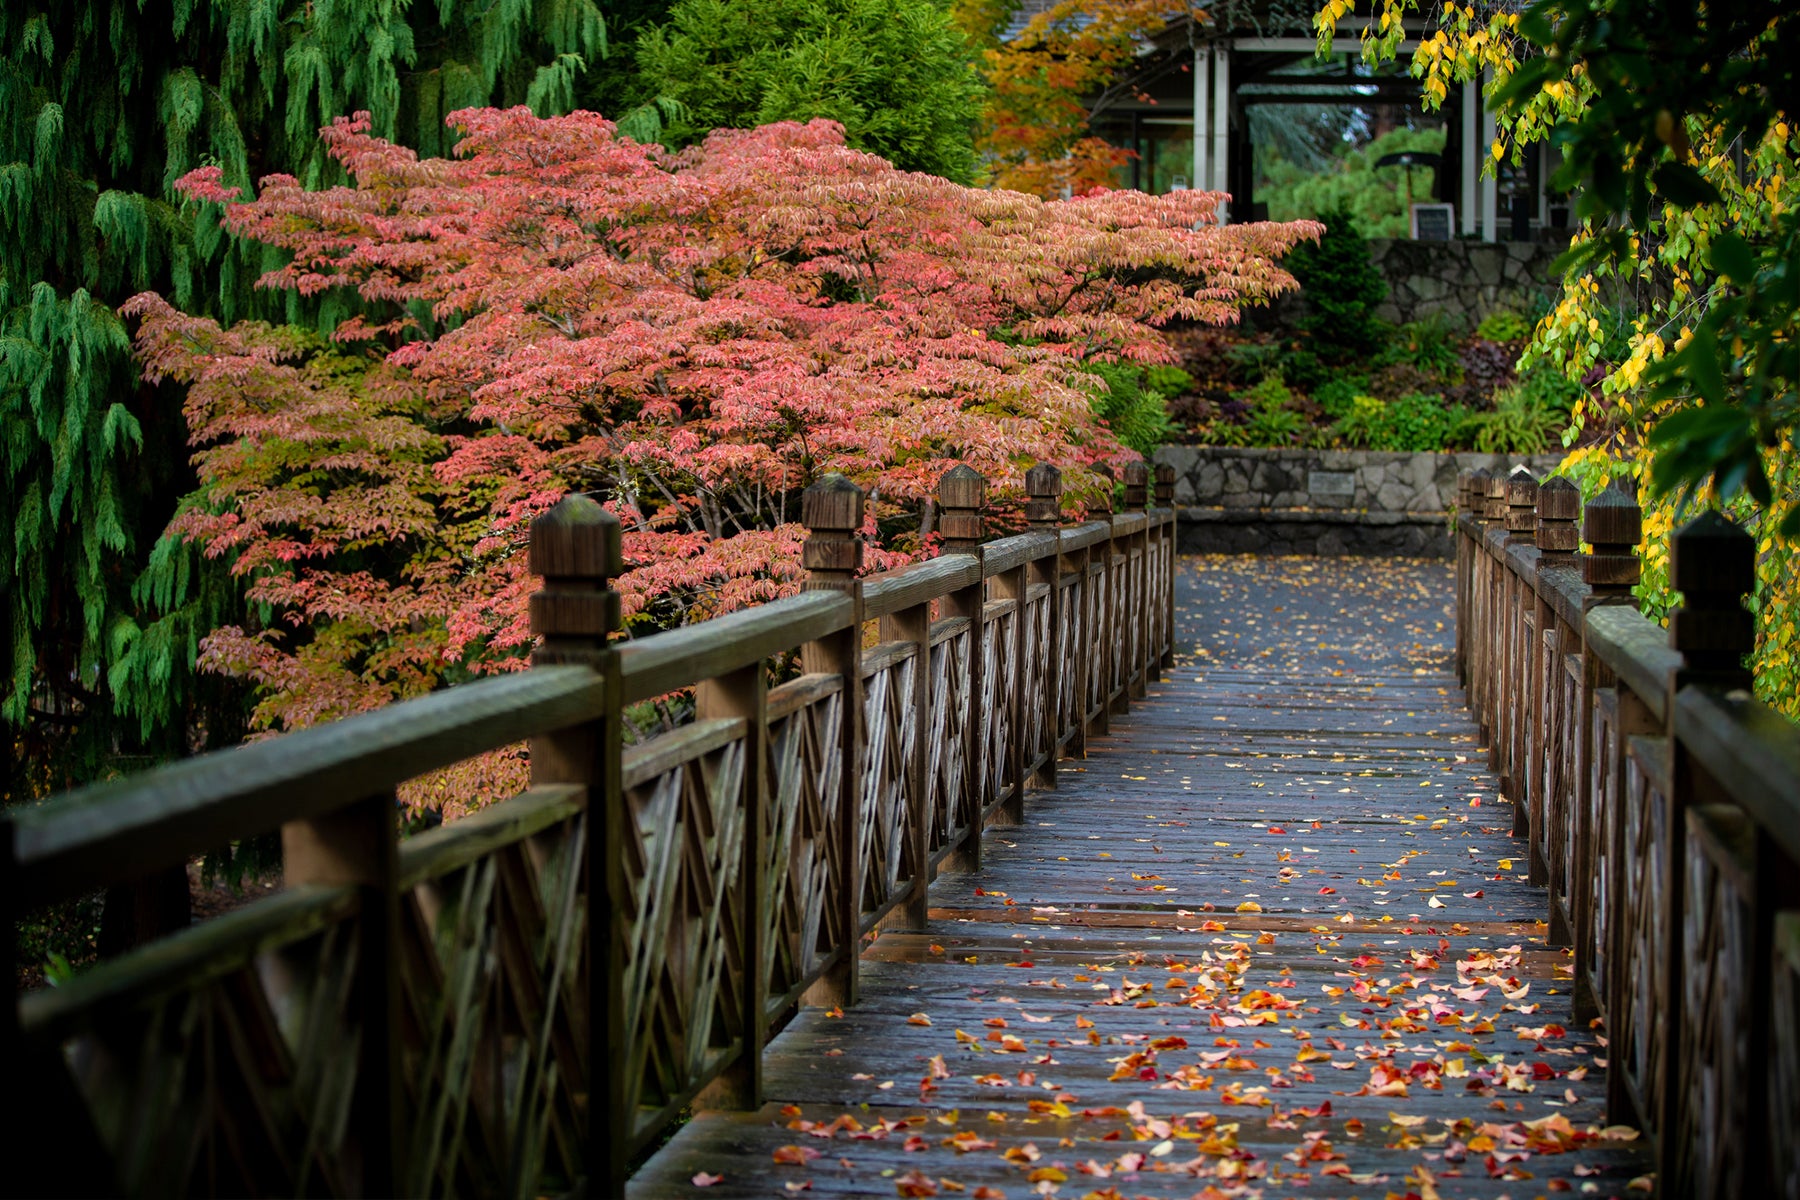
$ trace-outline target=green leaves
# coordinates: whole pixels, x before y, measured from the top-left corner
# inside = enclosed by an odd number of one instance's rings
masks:
[[[1755,255],[1746,241],[1735,233],[1722,232],[1715,235],[1710,250],[1710,264],[1715,271],[1740,287],[1748,286],[1755,278],[1757,271]]]

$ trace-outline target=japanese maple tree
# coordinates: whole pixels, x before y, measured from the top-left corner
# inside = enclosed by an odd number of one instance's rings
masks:
[[[871,493],[871,562],[892,565],[928,551],[917,511],[946,468],[963,461],[986,474],[1003,500],[1036,460],[1060,463],[1076,504],[1100,494],[1095,466],[1131,458],[1092,414],[1090,360],[1170,358],[1156,327],[1172,320],[1233,321],[1239,308],[1293,286],[1276,260],[1316,224],[1215,226],[1210,194],[1100,193],[1065,202],[962,187],[845,147],[840,128],[824,121],[721,133],[678,155],[630,141],[591,113],[541,120],[524,109],[460,111],[458,157],[427,160],[370,134],[366,120],[337,121],[322,136],[354,182],[319,192],[274,175],[247,201],[205,168],[180,183],[194,202],[218,205],[231,234],[279,253],[262,286],[308,295],[343,289],[361,313],[326,337],[291,327],[190,317],[153,293],[131,301],[145,372],[183,383],[200,485],[171,530],[232,563],[266,620],[214,631],[204,642],[204,664],[255,680],[261,728],[289,728],[375,706],[474,673],[522,666],[528,578],[522,552],[530,520],[571,490],[595,494],[624,521],[627,572],[617,583],[633,628],[664,627],[780,596],[799,587],[798,493],[825,471],[845,472]]]

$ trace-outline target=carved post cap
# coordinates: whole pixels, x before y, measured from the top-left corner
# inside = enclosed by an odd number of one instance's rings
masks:
[[[622,569],[619,520],[589,496],[569,495],[532,521],[529,534],[528,570],[542,579],[542,586],[527,599],[531,631],[543,640],[533,654],[533,662],[540,665],[588,660],[604,648],[609,634],[621,625],[620,597],[606,586]]]
[[[1580,538],[1577,522],[1580,512],[1580,493],[1578,487],[1566,477],[1552,476],[1539,486],[1536,502],[1536,543],[1541,552],[1540,565],[1544,567],[1567,567],[1572,565],[1574,552],[1578,549]]]
[[[1125,491],[1125,508],[1129,511],[1141,511],[1149,507],[1149,467],[1145,462],[1139,460],[1127,464],[1124,469]]]
[[[1535,507],[1540,484],[1527,466],[1520,465],[1511,472],[1504,484],[1506,506],[1505,517],[1508,543],[1532,543],[1535,538],[1536,517]]]
[[[1706,511],[1677,530],[1671,540],[1670,571],[1672,585],[1683,594],[1683,604],[1669,615],[1669,645],[1683,655],[1684,667],[1676,683],[1699,677],[1733,686],[1750,687],[1753,677],[1743,662],[1755,647],[1755,621],[1744,600],[1755,588],[1755,543],[1753,537],[1717,511]]]
[[[1625,599],[1639,579],[1642,570],[1636,553],[1642,538],[1642,513],[1635,497],[1610,487],[1588,502],[1583,513],[1583,539],[1592,545],[1592,551],[1580,557],[1581,574],[1596,599]]]
[[[1103,462],[1095,464],[1094,469],[1097,475],[1104,481],[1095,511],[1100,514],[1112,514],[1115,500],[1114,484],[1117,478],[1115,471],[1109,464]]]
[[[1501,469],[1489,473],[1483,482],[1484,492],[1484,516],[1488,525],[1504,528],[1507,505],[1506,499],[1507,473]]]
[[[1167,508],[1173,505],[1176,474],[1175,468],[1171,464],[1161,463],[1154,468],[1154,490],[1155,502],[1158,507]]]
[[[1027,499],[1025,510],[1028,523],[1036,528],[1054,527],[1060,523],[1061,516],[1060,501],[1063,488],[1062,474],[1059,468],[1050,463],[1040,463],[1027,470],[1025,477]]]
[[[803,549],[802,564],[810,573],[808,587],[838,588],[852,580],[861,567],[863,546],[859,536],[864,516],[864,492],[842,474],[828,473],[802,493],[802,521],[810,532]]]
[[[938,483],[939,529],[942,539],[942,553],[973,553],[984,534],[982,511],[985,503],[985,479],[981,474],[965,464],[958,464],[944,474]]]
[[[1457,504],[1459,512],[1468,513],[1472,508],[1473,485],[1475,477],[1475,471],[1471,468],[1462,468],[1457,474]]]
[[[1471,516],[1478,521],[1485,521],[1486,513],[1486,490],[1490,472],[1487,468],[1477,468],[1470,473],[1467,497],[1468,510]]]

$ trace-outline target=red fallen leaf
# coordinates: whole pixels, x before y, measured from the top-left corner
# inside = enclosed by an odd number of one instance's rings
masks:
[[[1336,894],[1336,889],[1327,886],[1327,887],[1320,887],[1318,894],[1325,895],[1329,895]]]
[[[929,1197],[938,1195],[938,1186],[931,1178],[918,1171],[912,1171],[894,1181],[898,1196],[907,1197]]]
[[[1277,835],[1284,834],[1288,832],[1285,828],[1271,825],[1266,832]]]
[[[1005,1200],[1005,1193],[999,1188],[987,1185],[981,1185],[976,1187],[971,1194],[972,1200]]]
[[[719,1174],[712,1174],[702,1171],[694,1175],[691,1180],[692,1186],[700,1188],[711,1187],[723,1181],[724,1176]]]
[[[987,893],[980,887],[976,887],[973,894],[976,896],[983,896]]]
[[[772,1155],[773,1161],[778,1164],[805,1166],[810,1159],[820,1157],[820,1152],[809,1148],[796,1145],[788,1145],[777,1148]]]
[[[929,1144],[926,1139],[918,1135],[911,1135],[906,1140],[903,1146],[904,1151],[909,1152],[923,1151],[929,1149]]]
[[[1032,961],[1027,960],[1005,964],[1006,966],[1014,968],[1029,968],[1035,965]]]

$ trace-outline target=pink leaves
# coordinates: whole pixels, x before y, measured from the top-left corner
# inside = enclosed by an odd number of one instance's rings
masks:
[[[1070,504],[1095,500],[1105,487],[1092,467],[1130,457],[1092,413],[1086,361],[1170,358],[1157,326],[1172,319],[1233,320],[1236,306],[1292,286],[1273,260],[1313,226],[1211,225],[1212,196],[1112,193],[1059,203],[907,173],[844,145],[841,128],[824,121],[720,132],[679,156],[616,137],[613,123],[586,112],[544,121],[518,109],[457,111],[458,157],[428,160],[371,136],[366,116],[335,122],[322,136],[354,182],[318,192],[273,176],[241,203],[213,168],[192,172],[179,185],[188,196],[222,204],[228,229],[289,256],[261,285],[309,296],[341,289],[365,309],[329,335],[246,322],[225,330],[147,295],[128,304],[147,378],[182,382],[202,487],[176,529],[233,562],[274,612],[270,629],[220,633],[207,661],[258,680],[262,723],[275,728],[429,689],[456,672],[515,666],[528,642],[522,550],[529,521],[570,490],[597,494],[625,523],[624,613],[640,628],[690,621],[789,594],[800,587],[798,493],[824,471],[846,472],[869,492],[868,569],[904,564],[929,550],[917,511],[949,464],[965,461],[988,476],[999,523],[1016,518],[1023,466],[1042,459],[1062,465]]]

